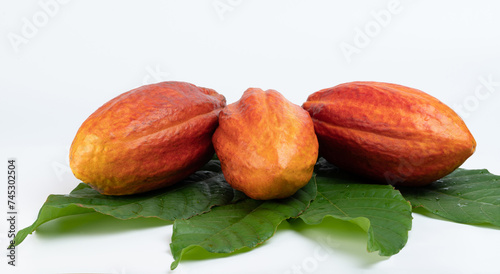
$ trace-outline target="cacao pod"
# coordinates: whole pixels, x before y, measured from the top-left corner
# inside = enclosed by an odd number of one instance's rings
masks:
[[[475,152],[476,142],[463,121],[453,110],[437,99],[419,90],[395,84],[376,82],[349,82],[311,94],[303,105],[312,117],[320,145],[320,155],[333,164],[341,168],[378,181],[407,186],[418,186],[428,184],[452,172]]]
[[[194,172],[211,159],[214,153],[211,138],[218,124],[218,114],[225,105],[225,98],[212,89],[198,87],[189,83],[172,81],[146,85],[124,93],[104,104],[86,119],[78,130],[70,149],[70,166],[75,176],[103,194],[112,195],[124,195],[144,192],[168,186],[178,182]]]
[[[299,106],[290,102],[275,90],[264,91],[257,88],[251,88],[246,90],[240,100],[224,108],[219,117],[219,126],[214,133],[213,140],[216,153],[220,160],[223,173],[226,180],[234,188],[243,192],[253,199],[264,200],[284,198],[288,197],[307,184],[311,178],[318,153],[318,144],[312,121],[308,113]]]

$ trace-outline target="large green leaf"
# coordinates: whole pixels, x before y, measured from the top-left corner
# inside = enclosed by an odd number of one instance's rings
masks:
[[[233,204],[215,207],[210,212],[185,220],[178,219],[174,223],[171,247],[174,260],[170,268],[175,269],[184,253],[193,248],[199,246],[212,253],[230,253],[245,247],[252,248],[270,238],[275,232],[279,224],[284,220],[297,216],[304,211],[316,195],[316,187],[313,178],[309,183],[290,197],[285,199],[261,201],[248,198]]]
[[[16,245],[20,244],[23,240],[39,226],[48,221],[65,216],[96,212],[109,215],[119,219],[127,219],[143,217],[152,217],[167,220],[185,219],[209,211],[213,206],[231,203],[246,197],[243,193],[235,190],[228,185],[220,171],[220,163],[213,159],[201,170],[193,174],[182,182],[170,187],[155,191],[137,195],[119,196],[107,196],[99,193],[85,184],[81,183],[68,195],[50,195],[40,210],[36,221],[30,226],[18,232],[15,238]]]
[[[489,173],[487,170],[474,170],[458,169],[447,176],[425,187],[405,188],[399,188],[404,197],[410,201],[413,207],[421,207],[437,215],[452,221],[463,223],[472,224],[488,223],[496,226],[500,226],[500,176]]]
[[[389,256],[398,253],[406,244],[408,237],[408,232],[411,228],[412,220],[410,204],[406,201],[399,191],[388,185],[368,184],[352,175],[343,172],[328,164],[324,159],[320,159],[316,167],[317,198],[312,202],[310,206],[300,217],[306,224],[320,224],[326,216],[352,222],[358,225],[368,233],[368,242],[367,249],[371,252],[378,250],[380,255]]]

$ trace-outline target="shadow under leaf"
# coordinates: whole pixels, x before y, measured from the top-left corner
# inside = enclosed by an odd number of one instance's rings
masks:
[[[290,228],[315,242],[328,252],[339,252],[347,255],[358,261],[359,265],[363,267],[367,267],[390,258],[391,257],[381,256],[376,252],[371,253],[367,251],[367,241],[368,237],[366,232],[358,225],[351,222],[337,219],[336,219],[327,215],[320,224],[314,225],[310,225],[298,218],[289,220]]]
[[[62,217],[46,223],[42,226],[38,227],[36,231],[37,236],[50,238],[51,237],[59,237],[62,235],[85,235],[108,234],[156,227],[163,226],[172,225],[173,221],[168,221],[155,218],[139,218],[124,220],[117,219],[111,216],[94,212],[90,213]]]

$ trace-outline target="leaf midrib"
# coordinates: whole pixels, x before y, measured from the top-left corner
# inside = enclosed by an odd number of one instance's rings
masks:
[[[212,237],[215,237],[222,234],[223,232],[227,231],[231,232],[231,228],[238,224],[242,223],[243,220],[253,213],[254,213],[259,209],[266,203],[266,201],[262,201],[257,206],[243,216],[236,216],[236,222],[233,223],[216,232],[215,234],[207,233],[207,235],[211,235],[211,237],[209,237],[205,238],[201,243],[200,241],[200,245],[206,245],[211,241],[207,240]],[[232,233],[232,234],[237,236],[241,243],[245,243],[244,242],[240,236],[240,235],[236,233]],[[274,223],[267,218],[264,218],[265,221],[273,225],[274,227]],[[289,197],[292,198],[302,203],[303,202],[299,200],[292,196],[293,197]],[[297,211],[301,211],[300,210],[294,207],[290,207]],[[283,212],[280,210],[275,210],[282,214]],[[277,225],[287,218],[283,218]],[[250,227],[254,232],[255,232],[254,227]],[[249,246],[245,244],[244,244],[244,246]],[[227,241],[225,238],[223,239]]]

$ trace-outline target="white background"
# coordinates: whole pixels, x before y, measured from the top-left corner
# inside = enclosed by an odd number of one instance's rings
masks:
[[[68,149],[79,126],[98,107],[119,94],[144,84],[169,80],[185,81],[214,89],[226,96],[228,104],[238,100],[245,89],[252,87],[277,90],[300,106],[310,94],[320,89],[355,80],[370,80],[396,83],[420,89],[438,98],[461,114],[478,143],[477,152],[462,166],[466,168],[485,168],[500,175],[500,146],[498,140],[500,120],[500,5],[498,1],[367,1],[251,1],[229,0],[187,1],[5,1],[0,2],[0,158],[4,163],[0,169],[7,170],[7,157],[16,157],[18,164],[18,230],[31,224],[36,218],[39,209],[49,194],[66,194],[78,184],[68,168]],[[330,220],[316,227],[281,225],[273,238],[257,248],[231,256],[211,256],[198,251],[186,258],[173,273],[490,273],[499,273],[500,229],[489,226],[462,225],[415,213],[407,245],[400,253],[389,258],[366,252],[366,234],[354,224]],[[0,272],[5,273],[171,273],[169,267],[173,259],[168,248],[173,227],[168,223],[154,220],[121,221],[95,214],[61,219],[45,224],[18,247],[17,267],[9,267],[3,254],[0,260]],[[6,196],[7,175],[0,179],[0,247],[7,247]]]

